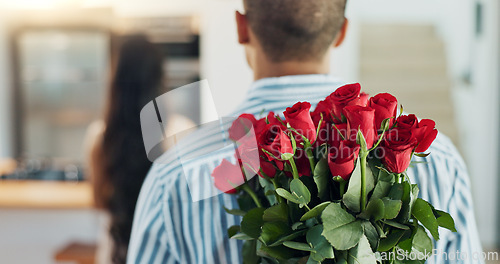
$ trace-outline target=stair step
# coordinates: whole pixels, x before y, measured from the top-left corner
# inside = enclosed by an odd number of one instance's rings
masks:
[[[398,98],[400,104],[403,104],[405,113],[414,113],[420,118],[429,118],[434,120],[439,131],[445,134],[457,144],[459,135],[455,122],[455,116],[453,102],[450,95],[451,84],[448,78],[446,57],[444,43],[437,37],[433,25],[377,25],[371,24],[362,26],[360,38],[361,42],[360,53],[360,77],[363,90],[372,95],[382,92],[389,92]]]
[[[403,38],[381,39],[376,39],[364,38],[362,36],[360,40],[362,44],[361,50],[361,54],[365,54],[374,52],[387,54],[390,55],[395,52],[412,52],[422,54],[429,52],[444,52],[444,43],[437,38],[429,39],[413,39]]]
[[[446,59],[443,55],[443,49],[438,47],[426,47],[420,46],[416,47],[410,46],[397,46],[392,44],[380,46],[371,46],[371,44],[365,44],[360,50],[360,57],[361,61],[373,59],[392,60],[400,60],[431,59],[435,59],[439,58]]]
[[[447,100],[451,100],[448,91],[444,90],[439,90],[431,92],[424,92],[416,90],[400,90],[378,89],[367,89],[363,88],[363,91],[371,95],[375,95],[379,93],[389,93],[396,97],[401,104],[405,105],[409,101],[421,102],[430,103],[439,103]]]
[[[454,119],[454,113],[452,105],[444,103],[437,105],[436,104],[432,105],[425,105],[417,103],[412,103],[408,102],[403,104],[405,112],[414,114],[420,118],[428,118],[432,119],[436,121],[441,120]]]
[[[361,35],[366,36],[372,38],[378,38],[385,39],[383,38],[404,37],[408,37],[412,38],[421,37],[435,37],[435,30],[433,25],[421,25],[399,24],[363,24],[361,28]]]
[[[364,66],[360,66],[360,72],[362,79],[367,80],[384,80],[401,79],[406,80],[411,83],[417,80],[435,79],[442,78],[448,74],[446,69],[433,68],[421,69],[416,69],[409,66],[404,67],[403,65],[400,67],[395,66],[380,68]]]
[[[399,63],[392,59],[386,60],[362,60],[360,64],[361,70],[367,71],[371,71],[375,70],[380,71],[386,71],[397,72],[394,74],[402,73],[406,71],[411,71],[412,73],[416,71],[438,71],[442,73],[446,74],[447,68],[445,62],[441,59],[435,59],[427,61],[425,60],[401,60]]]
[[[406,90],[417,91],[415,92],[425,91],[444,90],[448,91],[450,84],[449,80],[448,80],[442,76],[439,76],[435,78],[431,76],[419,76],[413,79],[406,77],[393,76],[387,79],[383,79],[377,76],[372,76],[376,78],[370,78],[370,76],[361,75],[361,83],[364,89],[370,89],[376,91],[383,91],[388,89],[392,91]]]
[[[370,55],[362,56],[362,59],[360,60],[360,64],[373,65],[391,65],[403,65],[408,64],[415,65],[423,67],[438,65],[446,67],[447,63],[445,57],[441,55],[439,56],[435,56],[423,55],[419,56],[416,54],[402,54],[398,56],[385,56],[382,54],[377,53],[373,53]]]

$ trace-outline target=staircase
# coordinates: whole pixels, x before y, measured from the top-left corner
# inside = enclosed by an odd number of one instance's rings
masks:
[[[361,47],[360,60],[360,78],[364,91],[373,95],[382,92],[387,92],[394,95],[404,107],[404,111],[408,113],[414,113],[420,118],[430,118],[436,121],[437,129],[451,138],[453,142],[458,143],[458,135],[454,119],[454,109],[450,94],[451,83],[448,78],[444,45],[435,32],[433,26],[422,25],[376,24],[370,24],[361,26],[360,43]]]

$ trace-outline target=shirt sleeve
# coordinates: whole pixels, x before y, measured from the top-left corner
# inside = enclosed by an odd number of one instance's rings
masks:
[[[456,233],[447,232],[446,238],[438,243],[438,248],[443,248],[444,252],[448,252],[448,260],[446,260],[446,254],[437,254],[441,258],[441,262],[437,259],[437,263],[455,263],[479,264],[484,263],[482,256],[482,249],[479,238],[474,214],[473,205],[468,172],[463,162],[460,158],[452,162],[455,164],[449,164],[453,169],[449,172],[455,175],[455,181],[452,186],[453,194],[447,208],[449,213],[452,215],[455,221]],[[456,261],[449,255],[456,256]]]
[[[163,209],[163,187],[157,181],[153,167],[142,187],[140,196],[137,203],[131,237],[128,249],[127,260],[127,264],[160,263],[176,263],[175,256],[170,253],[166,237],[166,233]]]
[[[426,158],[415,158],[419,163],[408,171],[414,178],[420,189],[420,196],[431,203],[437,209],[445,211],[451,214],[455,222],[456,232],[454,233],[443,228],[439,229],[440,241],[434,241],[434,250],[430,259],[425,263],[446,264],[456,263],[465,264],[483,264],[482,254],[482,250],[478,234],[474,213],[469,176],[466,167],[462,158],[449,139],[441,136],[430,150],[431,155]]]

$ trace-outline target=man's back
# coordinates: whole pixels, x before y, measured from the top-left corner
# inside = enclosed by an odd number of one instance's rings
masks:
[[[131,243],[129,247],[128,263],[241,263],[241,241],[228,238],[226,229],[241,222],[239,217],[227,214],[223,208],[238,208],[238,203],[233,195],[217,195],[211,197],[212,193],[199,193],[210,189],[205,186],[210,184],[210,174],[223,158],[231,157],[234,150],[222,150],[195,161],[186,161],[179,157],[196,152],[225,140],[214,133],[214,137],[191,138],[185,144],[176,147],[178,152],[168,151],[151,170],[144,184],[137,206]],[[469,253],[481,250],[478,239],[473,215],[467,173],[462,161],[456,150],[447,138],[441,134],[429,150],[433,153],[427,158],[418,158],[414,166],[409,169],[409,175],[421,188],[420,196],[432,203],[438,208],[449,212],[455,217],[458,233],[442,231],[440,240],[436,246],[437,251],[452,252],[458,250]],[[258,116],[264,109],[264,114],[270,111],[280,114],[288,107],[299,101],[310,101],[313,106],[344,83],[325,75],[300,75],[265,79],[255,82],[244,101],[235,114],[250,113]],[[193,188],[192,181],[199,181],[200,189]],[[197,197],[210,197],[198,201]],[[201,134],[211,134],[203,130]]]

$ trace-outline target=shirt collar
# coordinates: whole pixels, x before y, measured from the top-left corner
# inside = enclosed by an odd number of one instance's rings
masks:
[[[266,78],[255,81],[251,86],[248,92],[248,97],[252,98],[281,96],[290,97],[288,96],[300,97],[304,97],[304,100],[310,97],[314,97],[320,94],[325,96],[331,93],[342,84],[346,83],[333,76],[325,74],[312,74],[310,75],[293,75],[287,76]]]

